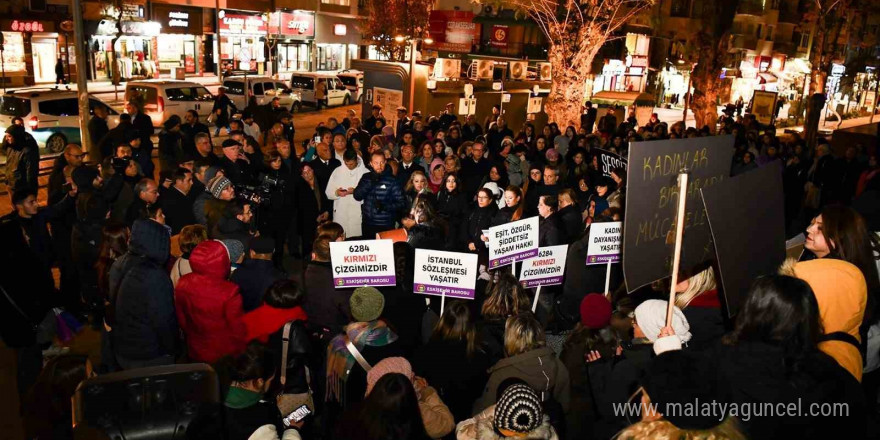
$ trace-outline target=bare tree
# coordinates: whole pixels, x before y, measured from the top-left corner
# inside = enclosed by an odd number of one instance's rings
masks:
[[[550,45],[548,56],[552,71],[552,87],[544,107],[549,119],[563,125],[577,124],[585,98],[585,82],[590,73],[593,60],[605,42],[621,37],[617,33],[623,26],[645,10],[655,4],[657,0],[506,0],[500,2],[496,0],[485,3],[510,7],[528,16],[537,23]]]
[[[361,22],[363,36],[374,44],[378,52],[393,61],[404,61],[407,45],[396,42],[395,37],[400,36],[407,38],[421,38],[428,27],[428,21],[433,5],[433,0],[366,0],[367,15]]]

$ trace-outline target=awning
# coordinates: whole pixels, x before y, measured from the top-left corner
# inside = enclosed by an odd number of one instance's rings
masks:
[[[628,92],[603,91],[595,94],[590,98],[591,102],[595,105],[603,104],[604,105],[629,105],[635,103],[636,106],[649,106],[653,107],[655,103],[655,99],[654,95],[648,93]]]
[[[774,74],[767,72],[759,72],[757,75],[760,84],[768,84],[777,82],[777,78]]]

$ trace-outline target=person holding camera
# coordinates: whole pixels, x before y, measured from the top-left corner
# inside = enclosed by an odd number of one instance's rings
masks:
[[[393,229],[399,211],[403,208],[406,199],[399,183],[390,172],[386,173],[386,159],[383,151],[374,151],[370,157],[371,172],[362,176],[353,194],[354,200],[363,202],[362,207],[362,234],[365,239],[372,239],[380,232]]]

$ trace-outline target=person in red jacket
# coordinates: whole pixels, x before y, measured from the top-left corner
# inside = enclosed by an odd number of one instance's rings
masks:
[[[266,291],[263,298],[264,303],[254,310],[245,314],[243,318],[245,329],[246,341],[250,341],[255,339],[264,344],[269,341],[269,336],[279,330],[288,322],[296,320],[306,321],[307,317],[301,305],[304,294],[302,289],[296,281],[288,279],[282,279],[274,282]]]
[[[176,311],[180,327],[184,333],[190,359],[195,362],[212,363],[227,355],[235,355],[243,352],[245,347],[242,300],[238,285],[228,281],[231,267],[229,251],[222,241],[208,240],[197,245],[190,255],[190,264],[193,272],[181,277],[175,289],[175,299]]]

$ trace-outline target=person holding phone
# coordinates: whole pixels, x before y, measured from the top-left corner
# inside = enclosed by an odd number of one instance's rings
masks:
[[[298,408],[293,413],[281,415],[275,401],[266,398],[266,394],[277,375],[278,361],[274,353],[258,342],[252,342],[243,353],[232,360],[230,375],[231,382],[224,404],[225,416],[225,429],[229,440],[245,440],[253,438],[285,440],[298,440],[302,438],[299,432],[305,422],[304,412]]]

